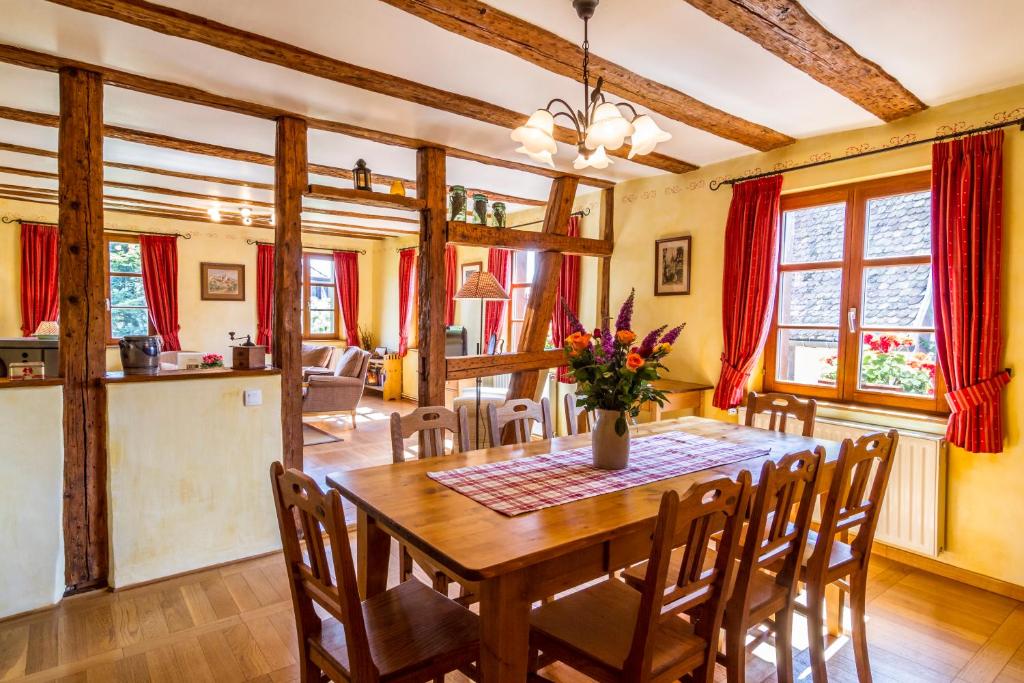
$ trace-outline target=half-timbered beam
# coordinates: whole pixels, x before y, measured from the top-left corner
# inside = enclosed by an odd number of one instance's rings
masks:
[[[584,256],[610,256],[612,252],[612,243],[604,240],[513,229],[502,229],[459,221],[448,222],[448,242],[460,245],[498,247],[516,250],[530,250],[544,252],[553,251]]]
[[[535,352],[543,350],[558,292],[558,283],[563,256],[560,252],[550,251],[537,254],[535,272],[518,347],[519,352]],[[577,186],[577,179],[566,177],[554,181],[551,188],[543,225],[542,232],[549,235],[566,235]],[[532,398],[537,388],[538,376],[537,371],[522,371],[512,374],[507,395],[509,399]]]
[[[446,30],[517,56],[551,72],[582,82],[583,50],[576,44],[552,32],[477,0],[382,0],[388,4],[426,20]],[[591,76],[604,78],[604,90],[671,119],[763,151],[794,143],[793,138],[768,127],[751,122],[716,108],[675,89],[629,70],[622,66],[591,53],[588,58]]]
[[[510,129],[514,129],[527,120],[526,115],[486,101],[452,92],[339,60],[262,35],[246,31],[196,15],[141,0],[49,0],[57,4],[114,19],[170,36],[202,43],[249,58],[370,91]],[[635,157],[632,161],[668,172],[683,173],[695,169],[695,165],[661,154],[653,153]],[[568,144],[576,145],[576,131],[559,125],[555,130],[555,139]],[[628,145],[608,154],[624,158],[628,156]]]
[[[307,155],[307,129],[304,121],[289,117],[277,120],[275,182],[275,243],[274,312],[272,346],[274,364],[281,370],[282,390],[281,418],[282,422],[283,460],[285,467],[302,468],[303,452],[302,421],[301,300],[302,257],[301,228],[302,197],[308,182]]]
[[[598,261],[598,283],[596,320],[597,326],[603,328],[610,318],[610,278],[611,260],[610,255]],[[614,248],[614,190],[603,190],[601,194],[600,231],[600,239]]]
[[[58,148],[59,186],[59,280],[61,341],[59,345],[60,372],[64,379],[64,523],[66,584],[73,590],[84,589],[106,581],[108,562],[106,503],[106,401],[102,379],[106,371],[106,350],[103,223],[103,84],[99,74],[73,69],[61,69],[59,77],[60,105]]]
[[[417,151],[417,184],[425,206],[421,212],[421,227],[417,266],[418,289],[419,295],[416,305],[418,309],[419,360],[418,397],[420,405],[444,405],[446,369],[445,360],[445,290],[444,286],[446,233],[446,197],[445,190],[446,162],[444,150],[436,148],[423,148]]]
[[[885,121],[892,121],[923,110],[928,106],[879,65],[861,55],[817,21],[797,0],[686,0],[691,5],[746,36],[777,56]]]
[[[489,354],[446,358],[447,380],[454,380],[492,376],[527,371],[536,371],[557,366],[564,362],[564,351],[560,349],[502,354]]]

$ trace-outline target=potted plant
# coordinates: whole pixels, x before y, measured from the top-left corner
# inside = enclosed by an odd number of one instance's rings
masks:
[[[593,335],[587,333],[575,316],[566,308],[571,330],[564,343],[569,374],[577,384],[577,406],[593,412],[598,417],[592,433],[593,465],[601,469],[623,469],[628,466],[629,438],[627,416],[637,417],[641,405],[652,401],[664,406],[665,394],[650,383],[658,379],[661,360],[671,352],[671,347],[686,324],[680,325],[666,332],[667,324],[650,332],[636,346],[637,335],[631,329],[635,289],[622,305],[616,320],[614,333],[608,329],[595,329]]]
[[[209,353],[202,356],[201,364],[201,368],[205,369],[220,368],[224,366],[222,354]]]

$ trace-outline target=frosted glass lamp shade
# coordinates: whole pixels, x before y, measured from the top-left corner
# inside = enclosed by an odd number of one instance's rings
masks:
[[[525,154],[536,161],[547,164],[552,167],[554,167],[552,152],[547,150],[537,153],[531,153],[523,146],[521,146],[514,151]]]
[[[585,144],[588,149],[594,150],[602,146],[607,149],[614,150],[619,148],[624,144],[625,138],[633,133],[633,125],[622,116],[617,106],[609,102],[604,102],[597,107],[593,115],[593,120],[586,132]]]
[[[591,167],[600,170],[607,168],[613,162],[607,155],[604,147],[600,146],[595,150],[591,152],[587,157],[581,152],[573,163],[574,170],[582,170]]]
[[[490,272],[479,271],[470,274],[466,281],[458,291],[453,298],[457,300],[507,300],[511,298],[497,280]]]
[[[628,155],[629,160],[638,155],[645,155],[651,153],[658,143],[667,141],[671,139],[671,134],[659,128],[655,121],[647,114],[640,115],[632,122],[634,129],[631,140],[631,149]]]
[[[557,152],[557,147],[553,137],[554,121],[553,116],[546,110],[541,109],[534,112],[525,124],[514,129],[511,134],[511,139],[522,144],[528,154],[540,154],[546,151],[553,155]]]

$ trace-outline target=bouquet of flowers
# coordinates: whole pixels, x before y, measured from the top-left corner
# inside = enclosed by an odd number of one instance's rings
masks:
[[[201,367],[205,369],[220,367],[224,366],[223,355],[212,353],[202,355]]]
[[[577,383],[577,405],[589,411],[600,409],[619,413],[615,423],[615,431],[621,437],[627,430],[626,414],[637,417],[641,405],[650,401],[664,405],[665,394],[650,384],[659,378],[658,370],[664,368],[661,362],[671,351],[672,346],[685,326],[681,324],[671,329],[664,325],[650,332],[636,345],[637,335],[631,328],[635,294],[634,289],[619,310],[614,332],[608,329],[595,329],[593,334],[587,333],[577,318],[566,308],[572,330],[564,344],[569,373]]]

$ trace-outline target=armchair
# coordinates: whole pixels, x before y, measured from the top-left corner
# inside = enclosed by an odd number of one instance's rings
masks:
[[[370,355],[368,351],[353,346],[345,349],[337,363],[333,375],[313,375],[308,377],[307,385],[303,391],[302,413],[319,412],[349,412],[352,417],[352,426],[356,428],[356,409],[363,393]]]

